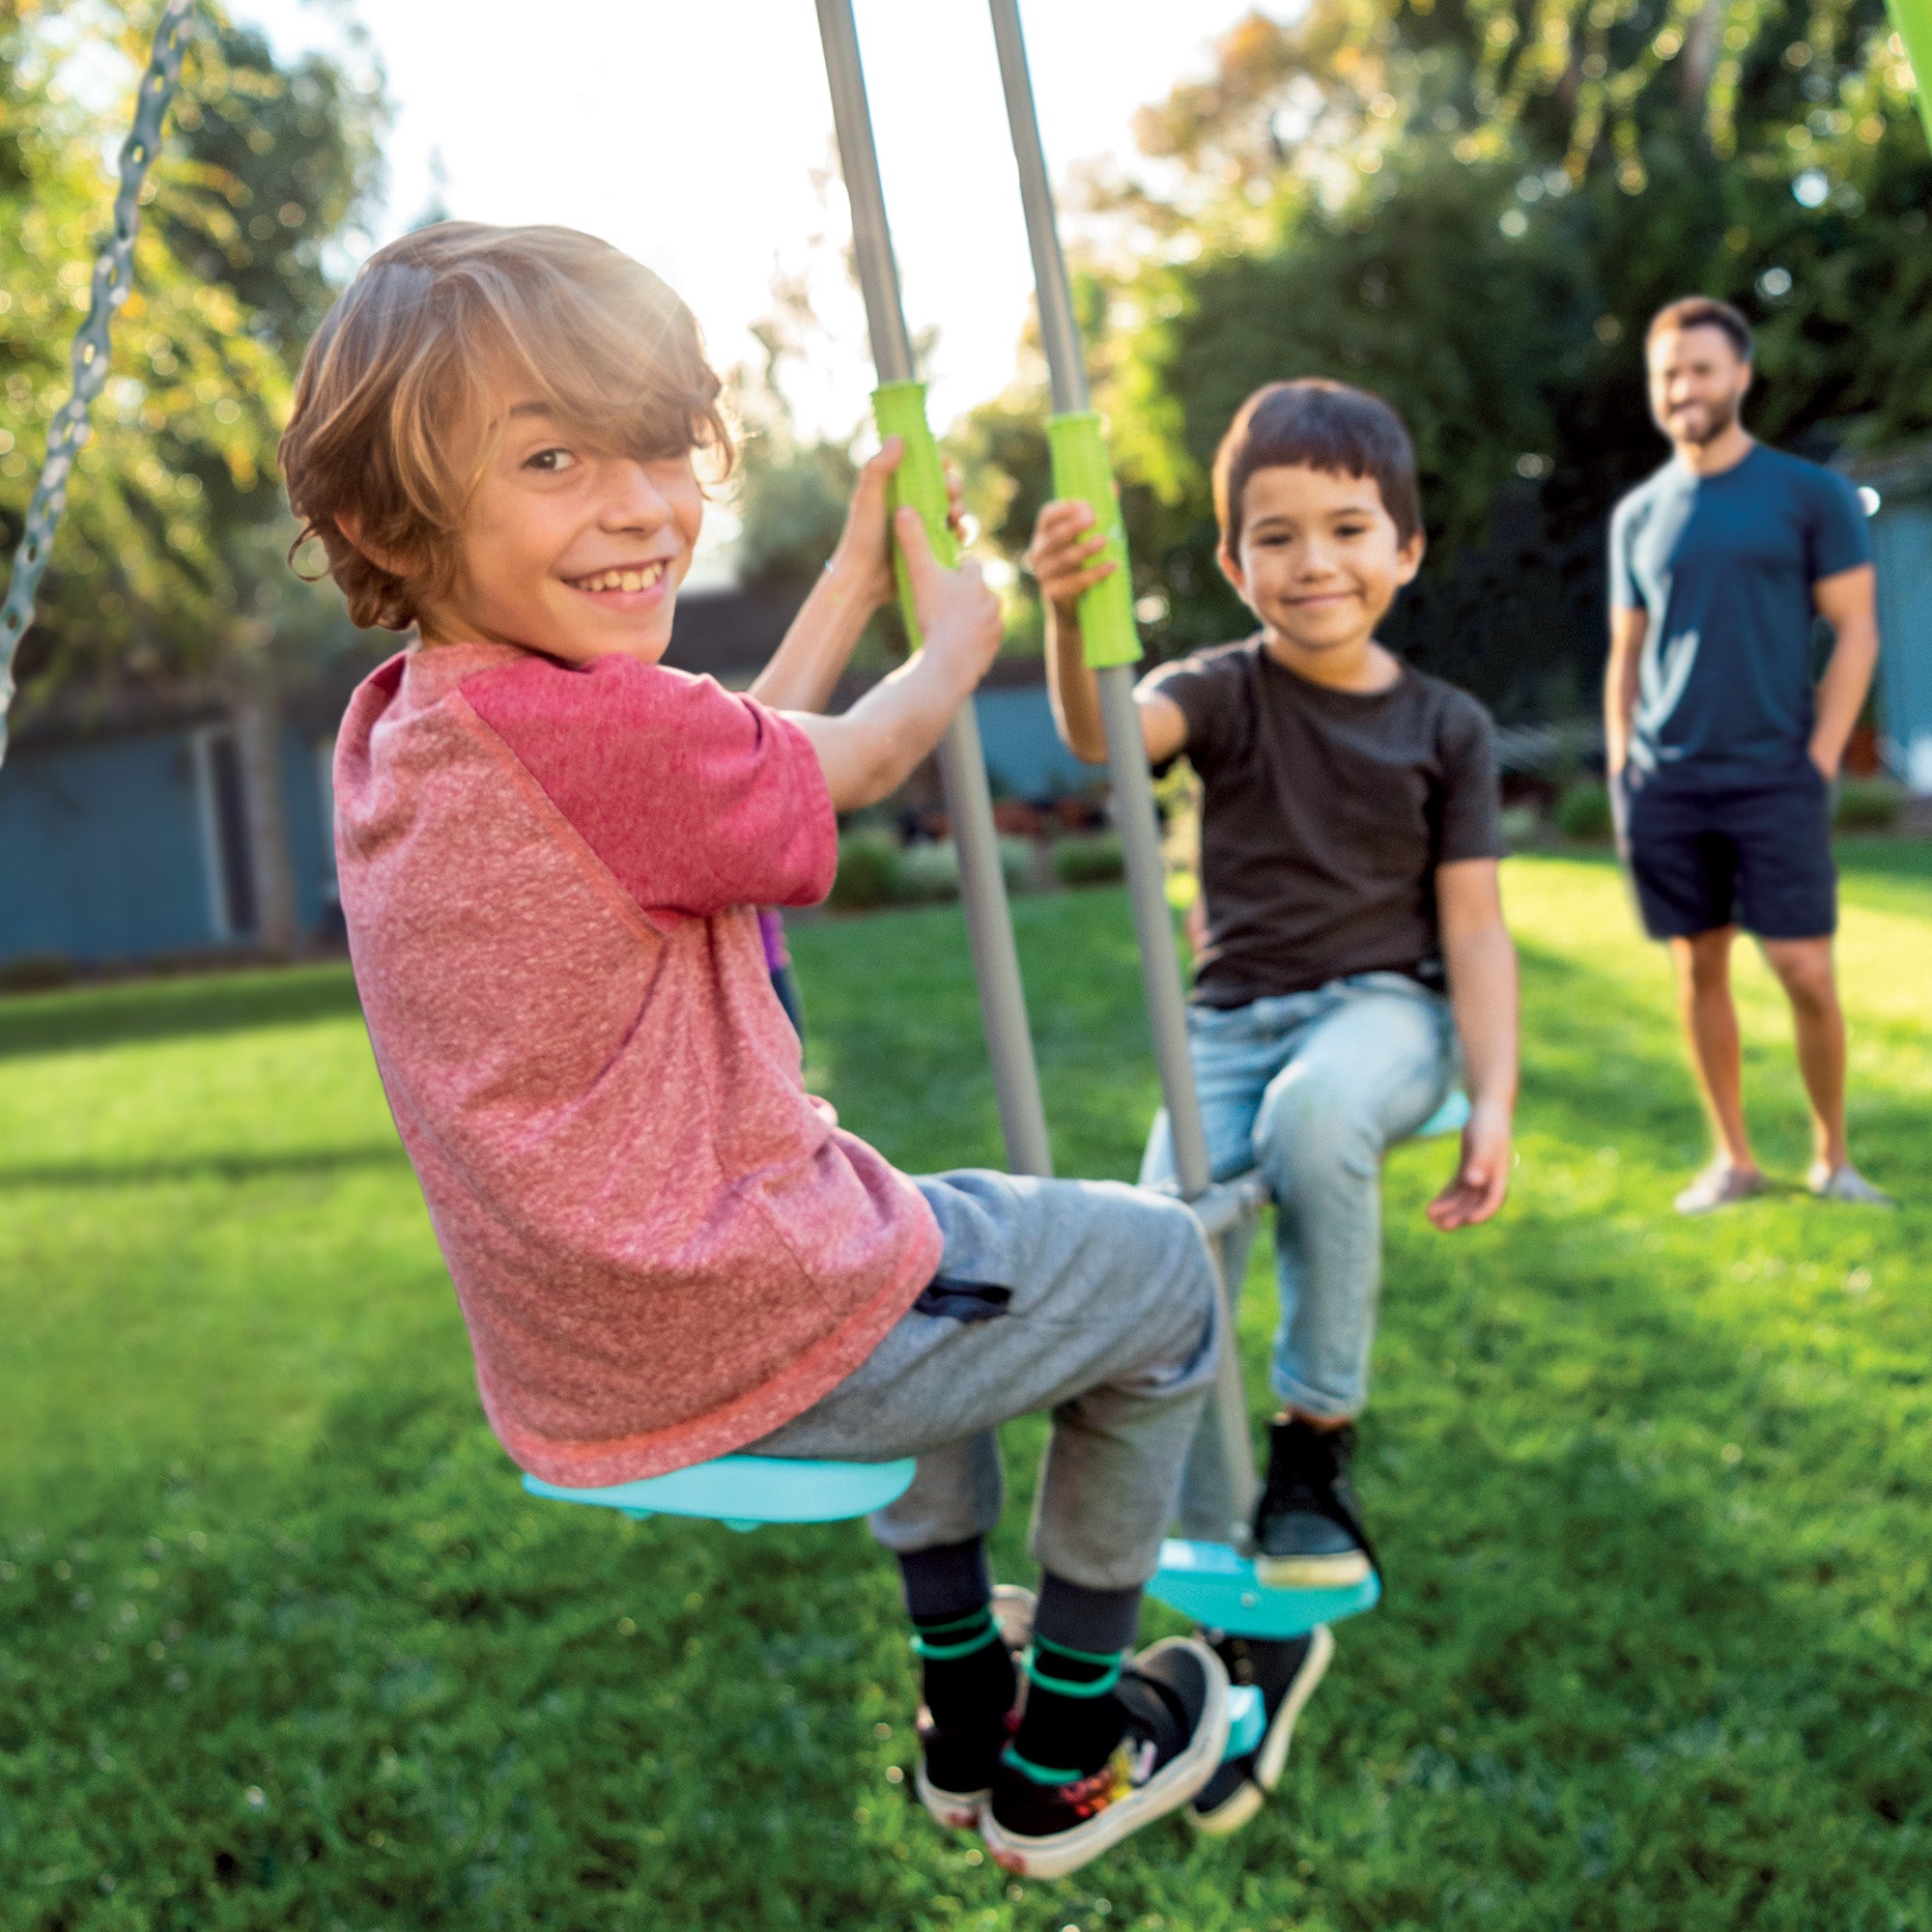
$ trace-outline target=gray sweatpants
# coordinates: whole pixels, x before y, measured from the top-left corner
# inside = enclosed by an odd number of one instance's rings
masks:
[[[870,1520],[877,1540],[897,1554],[961,1542],[989,1532],[1001,1515],[1003,1483],[995,1426],[1031,1410],[1051,1409],[1053,1426],[1037,1494],[1031,1548],[1044,1570],[1087,1588],[1115,1591],[1142,1584],[1152,1575],[1219,1346],[1212,1264],[1193,1215],[1177,1202],[1113,1182],[1035,1180],[982,1170],[918,1179],[945,1237],[939,1276],[860,1367],[814,1406],[746,1451],[782,1457],[875,1461],[915,1454],[919,1471],[905,1494]]]

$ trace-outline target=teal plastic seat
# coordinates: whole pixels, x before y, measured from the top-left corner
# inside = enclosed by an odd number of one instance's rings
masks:
[[[638,1519],[659,1514],[719,1520],[739,1531],[766,1524],[832,1521],[867,1515],[895,1500],[909,1487],[917,1467],[913,1458],[871,1463],[784,1459],[748,1455],[724,1457],[654,1477],[600,1488],[571,1488],[551,1484],[526,1473],[523,1480],[527,1492],[549,1499],[611,1508]]]
[[[1451,1091],[1438,1108],[1416,1131],[1412,1138],[1432,1138],[1459,1132],[1466,1125],[1471,1114],[1471,1104],[1465,1092],[1459,1088]]]

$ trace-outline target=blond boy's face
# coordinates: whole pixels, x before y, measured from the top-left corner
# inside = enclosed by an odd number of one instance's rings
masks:
[[[668,646],[676,590],[689,569],[703,515],[704,497],[689,453],[646,462],[598,447],[584,435],[558,422],[541,400],[513,386],[502,396],[503,431],[468,507],[459,541],[457,581],[450,595],[420,614],[426,642],[479,640],[515,644],[577,664],[618,653],[654,664]]]
[[[1241,533],[1236,552],[1221,551],[1221,566],[1237,592],[1270,631],[1294,649],[1320,653],[1363,644],[1419,568],[1425,544],[1420,531],[1404,543],[1372,477],[1334,474],[1298,465],[1258,469],[1243,486]]]

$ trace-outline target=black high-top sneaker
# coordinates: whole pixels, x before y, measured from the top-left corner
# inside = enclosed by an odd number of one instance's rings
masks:
[[[1232,1689],[1252,1686],[1261,1693],[1266,1727],[1255,1750],[1227,1758],[1192,1802],[1191,1820],[1205,1835],[1232,1835],[1253,1817],[1283,1776],[1295,1721],[1323,1676],[1335,1650],[1334,1640],[1326,1625],[1320,1625],[1303,1636],[1279,1640],[1245,1638],[1212,1631],[1202,1634],[1227,1668]]]
[[[1121,1669],[1109,1691],[1121,1728],[1120,1741],[1103,1764],[1089,1775],[1030,1765],[1011,1747],[1002,1755],[980,1829],[996,1863],[1019,1876],[1043,1879],[1066,1876],[1147,1824],[1184,1805],[1213,1775],[1225,1752],[1229,1722],[1227,1675],[1219,1659],[1204,1642],[1192,1637],[1161,1639]]]
[[[1279,1588],[1345,1588],[1361,1583],[1378,1567],[1347,1475],[1356,1437],[1352,1424],[1326,1430],[1295,1418],[1272,1424],[1268,1478],[1255,1515],[1256,1574],[1264,1586]]]
[[[978,1826],[987,1801],[998,1757],[1012,1738],[1024,1700],[1025,1673],[1015,1667],[1016,1700],[1011,1710],[981,1725],[946,1727],[935,1724],[929,1710],[922,1704],[915,1725],[923,1753],[914,1776],[916,1793],[934,1819],[951,1829],[971,1830]],[[1000,1640],[1016,1662],[1030,1641],[1036,1605],[1033,1591],[1002,1584],[993,1590],[990,1607]]]

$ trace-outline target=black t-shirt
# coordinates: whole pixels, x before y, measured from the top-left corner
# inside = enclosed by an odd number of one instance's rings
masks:
[[[1194,1000],[1218,1009],[1305,990],[1342,977],[1378,970],[1401,971],[1434,986],[1442,983],[1435,886],[1435,868],[1446,863],[1501,857],[1498,787],[1490,718],[1474,697],[1406,667],[1388,690],[1366,695],[1313,684],[1278,663],[1257,639],[1202,651],[1151,673],[1146,683],[1179,705],[1187,722],[1186,754],[1203,781],[1202,872],[1209,937],[1197,968]]]

